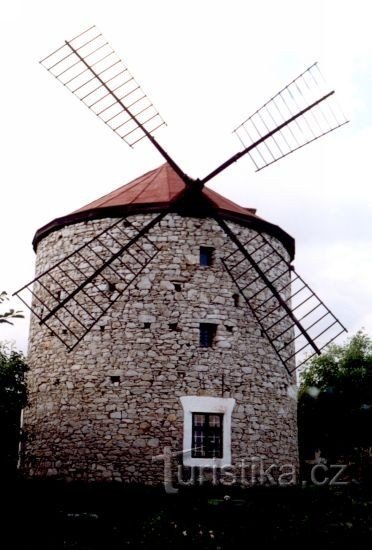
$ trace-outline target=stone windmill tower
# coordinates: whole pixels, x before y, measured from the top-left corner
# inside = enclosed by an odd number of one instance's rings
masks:
[[[24,427],[28,435],[21,466],[26,475],[149,483],[161,483],[164,467],[154,459],[169,448],[178,453],[178,462],[187,467],[215,467],[236,466],[254,457],[279,465],[297,464],[296,405],[290,390],[295,382],[294,371],[310,353],[316,354],[345,329],[293,268],[294,241],[284,230],[255,215],[255,210],[239,206],[204,186],[209,180],[245,154],[249,154],[259,170],[341,124],[311,128],[305,114],[329,103],[333,91],[300,107],[290,102],[295,90],[315,79],[317,66],[313,65],[238,128],[238,135],[253,136],[251,143],[200,181],[189,179],[151,134],[163,122],[126,69],[99,33],[93,27],[49,56],[42,63],[130,145],[147,136],[167,163],[71,214],[55,220],[38,230],[33,241],[37,256],[35,280],[16,293],[28,304],[25,293],[32,292],[32,313],[29,346],[29,406],[24,413]],[[272,110],[282,100],[291,116],[279,124]]]

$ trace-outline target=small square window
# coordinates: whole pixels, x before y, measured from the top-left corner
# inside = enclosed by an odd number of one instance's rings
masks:
[[[178,324],[176,323],[169,323],[169,329],[173,331],[177,331],[178,329]]]
[[[209,323],[201,323],[199,328],[200,332],[200,346],[205,348],[208,347],[212,347],[217,328],[217,325]]]
[[[200,266],[209,266],[213,265],[214,253],[215,249],[212,247],[201,246],[200,249]]]
[[[194,458],[222,458],[223,442],[223,414],[213,413],[192,413],[192,447],[191,456]]]
[[[114,376],[110,376],[110,382],[115,386],[119,386],[120,384],[120,376],[118,376],[112,375]]]
[[[144,322],[143,327],[145,329],[150,329],[151,327],[151,322]]]
[[[176,292],[181,292],[182,288],[182,285],[179,283],[172,283],[174,284],[174,288]]]

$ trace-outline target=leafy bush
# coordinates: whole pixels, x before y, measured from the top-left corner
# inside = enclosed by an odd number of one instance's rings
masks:
[[[6,475],[11,472],[14,472],[17,460],[18,448],[20,432],[20,416],[22,408],[26,405],[27,398],[27,394],[25,382],[25,374],[27,367],[23,354],[20,352],[0,344],[0,437],[1,441],[0,454],[0,472]]]
[[[331,345],[324,354],[312,360],[308,368],[302,375],[299,396],[299,412],[300,446],[302,457],[314,456],[314,450],[320,449],[323,455],[331,460],[344,455],[350,456],[372,448],[372,338],[360,331],[343,345]]]

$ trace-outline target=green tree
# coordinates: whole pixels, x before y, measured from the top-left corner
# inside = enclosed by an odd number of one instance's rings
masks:
[[[302,375],[299,396],[299,415],[300,449],[303,457],[308,458],[318,449],[331,460],[335,460],[342,455],[350,456],[372,446],[372,339],[360,330],[356,335],[352,337],[343,345],[330,345],[324,354],[310,361],[309,366]]]
[[[27,397],[27,392],[25,382],[25,374],[27,367],[23,354],[0,342],[0,438],[1,442],[0,451],[0,472],[4,477],[15,471],[17,459],[20,434],[20,417],[22,408],[26,405]],[[11,309],[0,313],[0,323],[14,324],[11,320],[24,317],[22,312]],[[0,306],[9,299],[6,291],[0,292]]]
[[[1,441],[0,452],[0,472],[4,475],[15,471],[17,459],[20,434],[20,417],[22,408],[26,405],[27,399],[27,393],[25,381],[25,374],[27,367],[23,354],[8,347],[3,344],[0,347],[0,437]]]
[[[10,310],[0,313],[0,323],[4,323],[13,324],[11,320],[12,319],[19,318],[23,318],[24,316],[22,312],[20,311],[16,311],[13,309],[8,309]],[[9,298],[6,292],[1,290],[0,295],[0,305],[9,300]]]

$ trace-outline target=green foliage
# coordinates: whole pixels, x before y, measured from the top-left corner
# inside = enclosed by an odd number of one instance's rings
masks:
[[[23,354],[17,351],[8,348],[4,345],[0,345],[0,437],[1,441],[0,454],[0,472],[6,473],[14,470],[17,458],[17,454],[20,428],[20,416],[21,410],[26,404],[27,398],[27,394],[25,382],[25,374],[27,367]]]
[[[309,366],[302,376],[299,397],[299,411],[300,445],[303,455],[311,455],[318,447],[327,457],[335,457],[372,447],[372,338],[360,331],[343,345],[331,345],[324,354],[312,360]]]
[[[16,311],[13,309],[11,309],[3,313],[0,313],[0,323],[4,323],[13,324],[11,320],[9,319],[21,318],[25,317],[21,311]],[[0,304],[3,304],[4,302],[9,300],[7,293],[5,291],[1,291],[3,292],[0,292]]]

